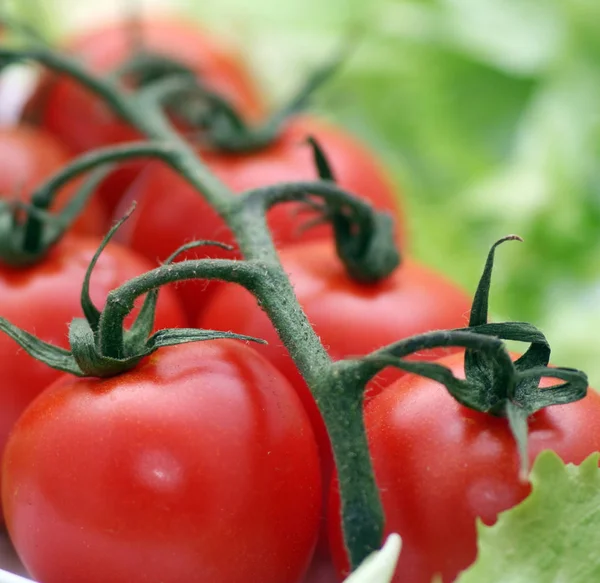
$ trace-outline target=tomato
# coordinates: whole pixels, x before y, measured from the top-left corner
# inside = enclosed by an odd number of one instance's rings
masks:
[[[290,121],[279,139],[264,150],[248,154],[229,155],[207,152],[201,155],[211,170],[235,192],[283,182],[314,180],[318,178],[311,149],[305,142],[308,135],[316,137],[327,156],[337,181],[341,187],[372,203],[377,209],[389,211],[399,217],[398,199],[391,180],[381,165],[364,146],[345,131],[311,117],[300,117]],[[122,241],[152,260],[163,259],[184,242],[195,239],[213,239],[233,244],[233,236],[225,224],[216,213],[182,177],[161,163],[154,163],[132,187],[129,198],[122,202],[121,214],[136,198],[138,205],[135,215],[123,229]],[[301,233],[300,227],[311,215],[296,216],[300,203],[277,204],[268,214],[269,224],[277,245],[281,247],[302,240],[315,240],[331,236],[331,227],[324,224]],[[206,283],[185,283],[177,286],[190,317],[194,318],[200,310],[204,296],[198,296],[206,287]],[[233,257],[230,253],[209,248],[210,256]],[[403,243],[404,228],[400,225],[399,236]],[[198,255],[196,250],[187,257]],[[218,286],[209,286],[212,291]]]
[[[385,533],[398,532],[402,537],[402,550],[393,583],[431,583],[434,574],[442,573],[444,583],[450,582],[476,558],[476,517],[488,525],[494,523],[498,514],[522,501],[530,491],[529,484],[518,481],[519,463],[517,448],[506,419],[474,411],[459,405],[439,383],[413,375],[406,375],[369,402],[366,408],[365,420],[371,454],[386,516]],[[584,399],[570,404],[549,407],[534,414],[529,420],[529,456],[531,463],[542,450],[552,449],[567,463],[579,464],[592,452],[600,450],[600,396],[591,389]],[[343,548],[339,523],[339,498],[335,484],[331,490],[330,519],[331,546],[340,572],[347,571],[347,562]],[[458,353],[439,360],[464,379],[463,353]],[[557,383],[554,379],[543,379],[542,387]]]
[[[107,379],[76,379],[65,375],[39,396],[22,416],[11,437],[4,458],[3,498],[10,536],[30,574],[46,583],[128,583],[135,581],[238,583],[298,583],[308,565],[317,533],[321,489],[316,446],[308,418],[292,388],[276,369],[249,347],[237,341],[219,340],[166,348],[146,359],[135,370]]]
[[[62,168],[71,159],[68,150],[52,135],[40,129],[24,125],[0,128],[0,195],[5,199],[22,198],[27,201],[35,188],[41,185],[53,174]],[[104,233],[107,222],[106,214],[98,201],[92,198],[73,226],[75,232],[86,234],[100,235]],[[51,208],[61,210],[71,199],[82,182],[73,181],[59,191]]]
[[[382,346],[415,334],[432,330],[466,326],[470,309],[470,299],[465,293],[440,275],[410,260],[406,260],[390,277],[376,284],[368,285],[357,283],[347,275],[331,241],[324,240],[297,245],[281,251],[280,258],[293,286],[299,302],[320,339],[334,360],[366,354]],[[325,427],[308,387],[279,339],[273,326],[252,295],[242,287],[223,285],[207,305],[204,314],[198,319],[198,326],[206,329],[229,330],[267,340],[268,344],[255,347],[289,379],[298,393],[311,417],[321,452],[323,479],[327,484],[334,465]],[[373,395],[402,374],[398,369],[388,368],[369,384],[368,392]],[[416,358],[432,359],[446,353],[446,349],[420,353]]]
[[[264,113],[262,101],[254,84],[240,60],[225,43],[193,24],[180,20],[155,17],[141,20],[138,26],[143,50],[176,60],[197,73],[202,82],[231,101],[245,118],[256,119]],[[138,133],[114,115],[102,101],[68,78],[47,77],[28,106],[28,115],[38,118],[41,125],[58,137],[77,154],[103,146],[139,139]],[[104,75],[111,73],[132,57],[135,38],[128,22],[106,24],[66,41],[65,49],[82,60],[91,71]],[[108,209],[112,210],[127,187],[141,167],[136,163],[122,167],[103,184],[101,191],[102,199]]]
[[[43,340],[64,348],[68,348],[68,323],[75,317],[83,317],[80,302],[81,289],[87,267],[99,244],[98,239],[75,236],[67,236],[53,248],[41,262],[31,267],[25,268],[0,267],[0,315],[22,329],[35,334]],[[2,387],[0,394],[0,452],[4,448],[9,432],[28,403],[61,374],[31,357],[5,334],[0,334],[0,376]],[[127,249],[115,244],[109,244],[99,259],[91,278],[91,297],[98,307],[102,306],[109,291],[127,280],[152,268],[151,264]],[[156,314],[156,328],[184,327],[185,319],[177,298],[171,290],[162,290],[160,294]]]

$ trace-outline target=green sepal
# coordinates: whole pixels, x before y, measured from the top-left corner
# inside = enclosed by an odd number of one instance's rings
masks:
[[[147,294],[139,313],[131,327],[125,331],[124,340],[125,345],[134,352],[142,350],[146,342],[154,327],[156,306],[158,298],[159,289],[153,289]],[[232,246],[217,241],[207,240],[200,240],[187,243],[181,246],[170,255],[163,263],[163,265],[169,265],[180,255],[189,250],[203,246],[215,246],[230,251],[234,250]]]
[[[73,356],[82,374],[74,373],[80,376],[91,376],[103,378],[115,376],[133,368],[145,357],[164,347],[199,341],[222,339],[232,339],[264,343],[266,341],[249,336],[236,334],[231,332],[195,329],[191,328],[173,329],[161,329],[147,339],[143,347],[130,354],[126,354],[121,358],[114,358],[101,354],[89,323],[84,319],[74,319],[69,328],[69,338]]]
[[[143,353],[117,359],[105,356],[100,353],[97,347],[94,332],[87,320],[80,318],[76,318],[69,324],[69,340],[71,347],[72,355],[82,373],[80,376],[92,376],[102,378],[114,376],[133,368],[147,353]]]
[[[478,385],[482,393],[489,393],[492,400],[496,394],[510,395],[513,388],[506,383],[510,383],[510,374],[497,367],[494,362],[489,360],[488,356],[484,353],[466,349],[464,360],[465,375],[474,385]],[[521,239],[513,234],[500,239],[493,244],[488,254],[483,271],[474,296],[469,322],[470,328],[487,323],[488,314],[489,296],[495,253],[498,246],[507,241]],[[504,414],[504,406],[500,406],[499,414]],[[537,364],[547,364],[547,362],[538,362]]]
[[[465,377],[472,384],[475,397],[474,409],[494,415],[506,417],[518,448],[520,463],[520,476],[526,476],[528,466],[528,416],[545,407],[577,401],[586,395],[588,383],[586,374],[572,369],[548,368],[551,350],[547,340],[541,332],[529,324],[516,322],[508,323],[487,324],[489,297],[496,248],[507,240],[523,240],[515,235],[510,235],[495,242],[489,252],[474,298],[468,330],[484,334],[491,334],[501,339],[531,343],[529,347],[510,368],[499,366],[486,353],[465,349]],[[540,389],[541,377],[553,377],[567,381],[562,384]]]
[[[94,254],[86,271],[81,291],[81,305],[85,318],[74,318],[69,326],[70,352],[42,341],[0,318],[0,329],[6,333],[31,355],[52,367],[79,376],[93,376],[102,378],[114,376],[133,368],[144,358],[162,347],[198,341],[220,339],[233,339],[266,343],[264,340],[231,332],[193,329],[162,329],[151,335],[154,326],[155,312],[159,289],[154,287],[148,291],[143,304],[130,330],[121,331],[122,344],[112,347],[119,358],[102,353],[103,337],[103,314],[93,303],[90,296],[90,282],[93,271],[101,254],[119,228],[130,216],[135,208],[135,202],[129,210],[109,231]],[[170,265],[181,253],[199,246],[212,245],[228,250],[233,250],[231,246],[215,241],[194,241],[181,246],[166,259],[162,267]]]
[[[122,225],[131,215],[135,208],[136,204],[134,202],[127,212],[113,225],[105,236],[96,250],[86,270],[81,291],[80,300],[83,312],[88,323],[95,337],[98,331],[101,315],[101,311],[94,305],[90,295],[90,282],[93,271],[102,253],[118,230]]]
[[[475,296],[468,328],[436,332],[413,337],[385,347],[364,358],[362,362],[364,371],[368,378],[372,378],[386,364],[441,382],[460,404],[480,412],[507,418],[519,452],[521,476],[525,476],[528,468],[528,419],[530,415],[548,406],[571,403],[586,397],[589,382],[584,372],[574,369],[548,366],[551,350],[545,335],[532,324],[521,322],[487,323],[489,293],[495,250],[504,241],[521,239],[512,235],[495,242],[490,251]],[[404,357],[421,350],[443,346],[465,347],[464,367],[465,379],[461,381],[438,364],[406,361]],[[527,350],[513,362],[502,341],[516,341],[529,343]],[[540,382],[543,377],[560,379],[566,382],[548,387],[540,388]],[[500,342],[500,347],[477,341],[477,338],[489,338]]]
[[[382,274],[389,275],[394,271],[401,261],[400,253],[395,243],[394,234],[394,219],[388,212],[373,211],[373,220],[371,224],[356,233],[354,222],[342,213],[336,213],[329,218],[333,227],[337,252],[351,278],[361,283],[373,283],[382,280]]]
[[[312,149],[314,162],[319,176],[322,180],[328,180],[334,182],[336,182],[335,176],[325,153],[318,141],[314,136],[308,136],[306,141]]]
[[[268,343],[265,340],[251,336],[224,331],[206,330],[190,328],[176,328],[172,329],[163,329],[158,331],[148,339],[146,348],[149,354],[160,348],[170,346],[199,341],[223,339],[231,339],[248,342],[253,342],[265,345]]]
[[[39,339],[32,334],[15,326],[4,318],[0,317],[0,330],[14,340],[22,348],[33,357],[47,364],[54,369],[76,375],[81,377],[81,371],[71,353],[71,352],[60,347],[55,346]]]
[[[532,414],[548,406],[568,404],[583,399],[588,393],[588,379],[586,374],[576,369],[564,367],[535,367],[524,371],[517,372],[517,384],[519,391],[516,396],[515,401],[519,403],[524,403],[527,411]],[[536,386],[532,388],[530,383],[521,383],[521,379],[529,378],[556,378],[566,381],[560,384],[542,388]]]
[[[338,255],[343,262],[349,275],[356,281],[370,283],[380,280],[383,274],[389,275],[400,263],[400,255],[394,240],[394,218],[387,213],[373,210],[371,214],[366,214],[362,218],[353,213],[351,208],[335,202],[331,199],[326,198],[321,213],[321,217],[311,223],[316,224],[327,221],[332,225]],[[319,176],[323,181],[337,182],[326,154],[314,136],[308,136],[307,141],[312,148],[314,161]]]
[[[517,446],[520,464],[519,471],[519,477],[522,482],[526,481],[529,467],[528,458],[528,419],[529,413],[512,401],[507,400],[504,413],[508,421],[509,427]]]

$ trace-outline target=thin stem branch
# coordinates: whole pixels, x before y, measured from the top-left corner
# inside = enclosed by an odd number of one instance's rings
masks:
[[[53,195],[64,185],[79,176],[104,164],[120,162],[136,159],[160,159],[173,167],[176,154],[176,150],[166,142],[135,142],[98,149],[80,156],[71,161],[68,165],[61,168],[32,194],[32,203],[39,208],[47,208],[52,203]]]
[[[124,328],[123,323],[125,318],[133,309],[135,300],[139,297],[166,284],[184,280],[201,279],[217,279],[242,285],[252,292],[256,289],[257,276],[261,271],[260,266],[252,262],[221,259],[200,259],[165,265],[152,270],[129,280],[108,294],[105,307],[101,315],[99,325],[100,350],[103,355],[115,358],[122,358]]]

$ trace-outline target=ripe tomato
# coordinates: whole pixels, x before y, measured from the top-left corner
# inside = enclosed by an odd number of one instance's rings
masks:
[[[68,323],[75,317],[83,317],[80,302],[81,289],[87,267],[99,243],[98,239],[75,236],[67,236],[51,250],[41,262],[32,267],[24,268],[0,267],[0,315],[22,329],[35,334],[43,340],[64,348],[68,348]],[[0,336],[0,375],[2,386],[0,393],[0,453],[4,448],[10,430],[27,405],[45,388],[61,374],[31,357],[3,332]],[[148,262],[127,249],[115,244],[109,244],[99,259],[91,279],[91,297],[98,307],[102,306],[109,291],[127,280],[152,268]],[[177,298],[171,290],[163,290],[160,294],[156,314],[156,328],[185,326],[185,319]]]
[[[345,131],[311,117],[299,117],[289,122],[284,132],[275,143],[261,151],[250,154],[229,155],[209,152],[203,153],[203,158],[212,171],[237,193],[250,189],[282,182],[314,180],[318,178],[311,149],[304,143],[309,135],[316,137],[327,156],[336,179],[341,187],[369,201],[379,210],[386,210],[399,216],[398,199],[390,178],[380,164],[364,146]],[[139,202],[136,213],[121,232],[123,242],[153,260],[166,258],[172,251],[186,241],[197,239],[214,239],[234,245],[233,236],[225,224],[216,213],[184,179],[163,164],[155,163],[149,167],[133,186],[127,199],[122,202],[121,213],[130,205],[133,198]],[[278,247],[298,241],[320,239],[331,236],[331,226],[323,224],[302,233],[300,227],[307,217],[297,217],[298,203],[286,203],[275,206],[268,214],[269,224]],[[198,294],[206,289],[206,283],[187,282],[177,286],[191,319],[197,316],[203,300]],[[231,253],[210,248],[211,257],[232,257]],[[401,224],[398,235],[403,242],[404,229]],[[196,250],[187,257],[198,256]]]
[[[222,340],[165,348],[131,371],[109,379],[76,379],[65,375],[34,401],[16,425],[4,457],[3,498],[10,535],[26,567],[35,578],[46,583],[128,583],[135,581],[238,583],[298,583],[307,567],[316,539],[321,489],[316,446],[309,421],[294,391],[276,369],[246,345],[236,341]]]
[[[454,328],[466,325],[470,308],[470,299],[465,293],[441,276],[410,260],[406,260],[389,278],[376,284],[366,285],[355,282],[347,275],[331,241],[325,240],[296,245],[281,251],[280,256],[284,268],[290,278],[299,301],[313,327],[334,360],[366,354],[382,346],[415,334],[437,329]],[[233,331],[267,340],[268,344],[255,347],[266,357],[289,379],[298,393],[311,417],[321,454],[324,483],[328,483],[333,466],[326,429],[308,387],[280,340],[268,317],[258,306],[253,296],[241,287],[223,285],[208,304],[197,324],[202,328]],[[397,369],[388,368],[368,385],[369,394],[374,394],[403,374]],[[445,349],[421,353],[415,357],[431,359],[446,353]]]
[[[205,84],[231,101],[245,118],[255,119],[263,114],[263,105],[254,84],[237,55],[221,41],[190,22],[155,17],[141,20],[139,24],[139,33],[143,49],[175,60],[195,71]],[[42,126],[58,137],[77,154],[99,147],[139,139],[137,132],[115,116],[102,101],[68,78],[48,76],[42,83],[28,106],[27,115],[39,118]],[[111,73],[133,56],[133,51],[136,40],[128,22],[106,24],[66,41],[65,49],[83,61],[93,72],[104,75]],[[105,181],[101,190],[102,200],[111,211],[139,169],[138,163],[124,166]]]
[[[489,525],[495,522],[498,513],[519,503],[530,492],[530,486],[518,480],[519,464],[517,448],[506,420],[468,409],[456,402],[441,384],[411,374],[403,377],[371,401],[366,407],[365,420],[375,474],[382,498],[386,518],[385,533],[398,532],[402,537],[402,550],[393,583],[431,583],[434,574],[441,573],[444,583],[450,582],[476,558],[476,517]],[[553,449],[567,463],[579,464],[591,453],[600,449],[600,395],[591,389],[584,399],[570,404],[550,407],[536,413],[529,419],[529,456],[531,463],[542,450]],[[346,572],[347,564],[339,523],[339,498],[335,484],[331,488],[330,521],[330,542],[339,571]],[[464,377],[463,353],[456,353],[441,360],[455,375]],[[542,387],[557,383],[551,379],[543,379]]]
[[[0,194],[3,199],[20,198],[28,200],[34,189],[40,185],[69,161],[70,157],[68,150],[55,138],[44,130],[24,125],[0,128]],[[86,234],[100,235],[104,233],[107,222],[106,214],[98,201],[92,198],[73,226],[75,232]],[[60,210],[70,200],[80,185],[80,181],[73,181],[58,192],[52,209]]]

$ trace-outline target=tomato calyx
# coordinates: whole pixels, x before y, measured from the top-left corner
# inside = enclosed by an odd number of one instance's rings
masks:
[[[332,226],[337,253],[344,265],[349,276],[356,281],[367,284],[375,283],[389,276],[400,264],[401,258],[394,233],[394,220],[390,213],[376,210],[367,202],[338,187],[326,156],[315,138],[309,136],[307,140],[313,151],[314,160],[321,181],[282,183],[247,191],[240,196],[240,205],[252,214],[262,214],[278,203],[293,201],[302,203],[318,214],[317,218],[305,224],[302,229],[308,229],[320,223],[327,222]]]
[[[192,69],[177,61],[159,53],[146,50],[142,48],[123,63],[110,74],[110,78],[119,79],[132,83],[135,89],[141,89],[153,83],[170,76],[177,75],[185,76],[191,80],[197,80],[196,74]]]
[[[475,294],[468,328],[433,332],[415,336],[383,348],[362,359],[352,370],[352,374],[363,374],[366,382],[386,366],[393,366],[440,382],[461,405],[480,412],[506,418],[519,450],[521,477],[526,480],[528,466],[527,445],[529,416],[548,406],[570,403],[584,398],[587,393],[588,381],[586,374],[576,369],[549,366],[551,348],[544,334],[532,324],[521,322],[487,323],[490,284],[496,247],[508,240],[522,240],[513,234],[499,240],[491,247]],[[409,355],[419,351],[445,346],[460,346],[465,348],[465,380],[455,377],[449,369],[434,362],[417,362],[404,360]],[[513,361],[503,341],[516,341],[530,343],[529,348],[517,359]],[[559,379],[565,382],[543,388],[539,388],[541,377]]]
[[[203,147],[225,153],[249,153],[266,148],[276,141],[285,127],[289,118],[305,110],[309,105],[314,94],[340,67],[347,59],[350,51],[354,46],[354,42],[345,42],[329,61],[312,71],[289,101],[273,113],[269,118],[257,125],[250,125],[228,99],[199,84],[194,87],[180,88],[188,94],[188,100],[183,101],[186,107],[178,107],[177,112],[188,125],[196,130],[193,137]]]
[[[50,248],[58,242],[77,218],[96,189],[109,171],[105,168],[97,168],[83,184],[65,207],[59,212],[55,214],[48,210],[58,189],[47,190],[44,186],[33,194],[29,204],[15,198],[10,198],[0,201],[0,261],[15,267],[26,267],[38,262],[46,255]]]
[[[192,248],[204,245],[214,245],[230,250],[229,246],[213,241],[199,241],[188,243],[177,249],[159,268],[130,280],[109,294],[105,309],[101,311],[93,304],[89,293],[90,279],[94,268],[102,252],[118,229],[133,211],[134,207],[111,229],[98,248],[87,269],[82,288],[81,303],[85,318],[74,318],[69,327],[70,351],[45,342],[11,324],[5,318],[0,318],[0,330],[7,334],[31,355],[51,367],[78,376],[112,377],[135,367],[142,359],[162,347],[191,342],[224,338],[265,343],[260,339],[228,332],[194,329],[163,329],[152,334],[159,288],[163,283],[196,277],[210,277],[213,271],[227,279],[223,271],[231,270],[233,261],[203,260],[182,262],[177,265],[183,268],[183,275],[175,270],[172,264],[178,255]],[[128,329],[124,329],[123,320],[133,310],[135,298],[145,294],[145,300],[132,326]],[[241,269],[242,277],[248,274],[248,270]],[[230,279],[237,280],[234,274]]]

